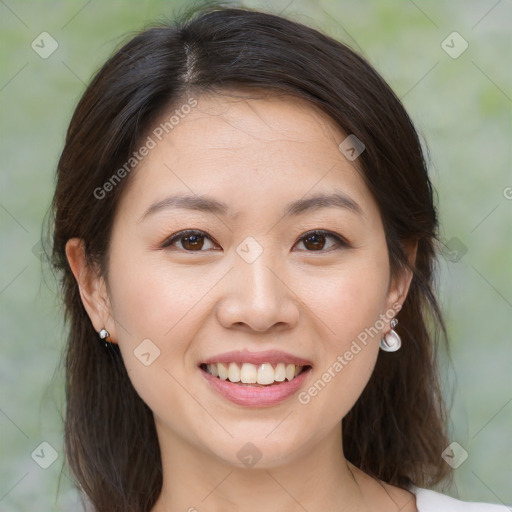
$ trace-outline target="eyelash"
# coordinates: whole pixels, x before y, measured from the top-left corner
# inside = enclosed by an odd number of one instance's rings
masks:
[[[340,248],[346,248],[350,247],[349,243],[341,236],[326,230],[314,230],[306,233],[301,236],[298,241],[302,241],[313,235],[321,235],[332,238],[336,241],[338,248],[332,248],[325,250],[322,249],[317,251],[305,251],[310,253],[319,252],[331,252],[332,250],[336,250]],[[199,235],[209,239],[213,242],[212,238],[205,232],[198,230],[184,230],[173,235],[164,242],[161,247],[162,249],[171,247],[174,242],[191,235]],[[202,250],[194,251],[190,251],[182,248],[183,252],[194,253],[208,252]]]

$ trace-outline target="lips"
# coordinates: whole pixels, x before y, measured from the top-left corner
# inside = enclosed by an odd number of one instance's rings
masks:
[[[203,375],[216,391],[229,400],[239,405],[252,406],[267,406],[276,404],[288,398],[298,390],[306,378],[312,368],[312,363],[308,360],[294,355],[279,351],[252,352],[244,351],[235,351],[217,355],[207,359],[198,365]]]
[[[246,362],[256,365],[260,365],[265,363],[269,363],[272,365],[277,365],[278,363],[293,364],[297,366],[312,366],[311,361],[285,352],[272,350],[272,351],[253,352],[247,351],[233,351],[224,353],[214,356],[202,361],[203,364],[224,363],[224,364],[234,362],[241,365]]]

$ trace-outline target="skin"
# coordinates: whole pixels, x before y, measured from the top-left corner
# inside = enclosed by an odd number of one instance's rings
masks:
[[[197,97],[198,105],[153,148],[131,176],[116,213],[108,262],[108,282],[86,265],[80,240],[71,238],[66,247],[68,260],[80,287],[81,298],[97,332],[105,326],[120,349],[134,388],[153,411],[162,455],[164,483],[162,493],[152,512],[298,510],[416,512],[415,498],[410,492],[376,481],[346,461],[343,455],[341,421],[367,384],[379,353],[379,339],[390,330],[388,317],[382,330],[305,406],[294,396],[279,405],[249,408],[233,404],[216,393],[202,376],[197,365],[208,357],[230,350],[283,350],[310,360],[314,366],[301,390],[307,389],[349,348],[360,332],[376,323],[380,316],[405,300],[411,278],[410,271],[391,277],[384,231],[377,205],[356,168],[357,164],[346,159],[337,147],[347,137],[328,116],[302,100],[233,92]],[[238,214],[235,218],[181,209],[161,210],[140,220],[151,204],[175,193],[209,195],[227,203]],[[321,208],[296,217],[282,218],[287,203],[322,192],[342,191],[361,206],[363,217],[347,209]],[[197,249],[181,237],[171,247],[161,248],[166,239],[184,229],[196,229],[207,234]],[[159,348],[161,354],[147,367],[132,352],[146,338]],[[249,236],[257,240],[264,252],[249,264],[235,250]],[[348,239],[349,246],[340,246],[328,236],[316,245],[301,236],[313,229],[325,229]],[[248,441],[255,445],[262,458],[249,469],[236,456]],[[411,262],[415,259],[415,247],[408,249]]]

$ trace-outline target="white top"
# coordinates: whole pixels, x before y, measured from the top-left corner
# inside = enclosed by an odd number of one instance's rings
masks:
[[[464,502],[433,491],[411,486],[410,490],[416,497],[416,504],[418,512],[512,512],[512,507],[507,506],[482,503],[474,503]]]

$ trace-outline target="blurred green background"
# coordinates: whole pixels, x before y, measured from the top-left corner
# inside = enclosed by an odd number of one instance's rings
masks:
[[[455,471],[455,485],[444,492],[463,499],[512,504],[511,436],[512,428],[512,274],[511,71],[511,34],[512,4],[510,0],[468,1],[285,0],[281,1],[249,1],[245,5],[279,13],[313,26],[346,43],[369,59],[401,98],[429,148],[432,178],[438,193],[442,237],[446,245],[440,264],[439,284],[450,336],[453,365],[443,365],[448,395],[453,397],[450,437],[467,451],[468,458]],[[1,381],[0,418],[1,434],[0,511],[74,511],[78,499],[63,465],[62,433],[63,373],[59,366],[65,336],[57,284],[40,257],[41,226],[53,194],[55,168],[73,109],[92,75],[123,40],[152,21],[168,17],[190,1],[86,1],[48,2],[1,0],[1,44],[0,48],[1,170],[0,214],[2,261],[0,269],[1,337],[0,377]],[[57,452],[57,460],[45,470],[36,463],[41,441],[49,443]],[[41,40],[40,34],[47,31],[59,46],[44,59],[30,46]],[[44,47],[36,47],[41,54],[51,49],[49,38]]]

